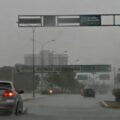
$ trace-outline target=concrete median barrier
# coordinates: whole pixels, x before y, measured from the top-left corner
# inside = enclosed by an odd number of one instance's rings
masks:
[[[102,101],[101,104],[103,107],[107,108],[120,109],[120,102],[112,101]]]
[[[22,98],[24,102],[27,101],[36,99],[41,97],[41,95],[39,94],[35,94],[35,97],[33,97],[32,93],[25,93],[21,95]]]

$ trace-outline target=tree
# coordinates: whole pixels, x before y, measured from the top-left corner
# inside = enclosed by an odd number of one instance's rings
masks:
[[[25,73],[15,72],[14,70],[14,83],[16,86],[16,88],[25,90],[26,91],[32,91],[33,85],[33,75],[30,73]],[[0,70],[0,80],[3,80],[12,81],[13,77],[13,73],[14,67],[8,66],[3,66],[5,67],[1,67]],[[39,77],[37,76],[35,76],[35,81],[34,82],[35,84],[34,85],[36,89],[39,81]]]
[[[15,81],[14,82],[16,86],[18,89],[22,89],[26,91],[32,91],[33,89],[33,75],[30,73],[16,73],[15,76]],[[39,76],[36,75],[34,81],[34,87],[35,89],[39,86],[36,85],[39,85]]]
[[[0,80],[2,80],[13,81],[11,80],[12,78],[12,71],[13,67],[7,66],[3,66],[5,67],[0,68]]]
[[[75,78],[75,72],[71,70],[62,70],[62,71],[54,73],[51,73],[47,74],[46,79],[50,84],[56,85],[64,89],[68,89],[74,91],[72,90],[76,90],[80,89],[80,84],[79,83]]]

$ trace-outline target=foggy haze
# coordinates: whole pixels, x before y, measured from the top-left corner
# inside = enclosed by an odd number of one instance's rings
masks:
[[[120,2],[119,0],[9,0],[11,1],[5,0],[0,0],[0,66],[9,65],[13,65],[17,63],[24,63],[24,54],[32,53],[32,30],[29,28],[18,28],[17,23],[16,23],[18,19],[18,15],[22,14],[35,15],[40,15],[69,14],[119,14]],[[68,51],[69,59],[69,64],[77,59],[81,60],[76,64],[107,64],[120,65],[120,57],[119,53],[120,49],[120,27],[92,27],[62,28],[57,28],[51,27],[53,28],[37,28],[35,34],[35,40],[38,41],[44,42],[52,39],[56,40],[55,42],[45,46],[45,49],[52,50],[58,53],[63,53],[64,51]],[[36,41],[35,46],[35,53],[39,53],[41,49],[40,45]]]

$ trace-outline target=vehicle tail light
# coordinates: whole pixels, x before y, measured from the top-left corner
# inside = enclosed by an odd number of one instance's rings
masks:
[[[4,92],[4,97],[14,97],[15,95],[16,94],[12,91],[6,90]]]

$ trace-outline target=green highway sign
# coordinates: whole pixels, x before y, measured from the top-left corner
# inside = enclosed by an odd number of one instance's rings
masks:
[[[77,79],[80,80],[88,80],[88,75],[78,75]]]
[[[18,22],[18,27],[77,27],[92,26],[90,27],[95,26],[93,27],[98,26],[120,26],[120,23],[118,23],[118,19],[120,15],[120,14],[73,14],[69,15],[18,15],[18,19],[17,24]],[[109,25],[106,21],[104,24],[104,19],[108,19],[108,21],[110,17],[111,18],[110,20],[112,21]]]
[[[81,65],[80,69],[81,67],[81,72],[92,72],[90,73],[99,72],[110,72],[111,70],[111,65]]]
[[[110,75],[108,74],[101,74],[100,76],[99,74],[99,79],[102,80],[109,80],[110,79]]]
[[[80,18],[80,25],[83,26],[101,26],[101,16],[99,15],[81,15]]]
[[[101,72],[111,72],[111,65],[43,65],[45,66],[37,65],[39,66],[35,66],[34,70],[36,70],[34,71],[38,73],[40,72],[44,72],[42,71],[47,72],[53,72],[66,71],[70,71],[72,70],[76,72],[86,72],[90,73]],[[14,67],[16,68],[16,72],[32,72],[33,70],[33,66],[31,65],[24,65],[18,64]]]

